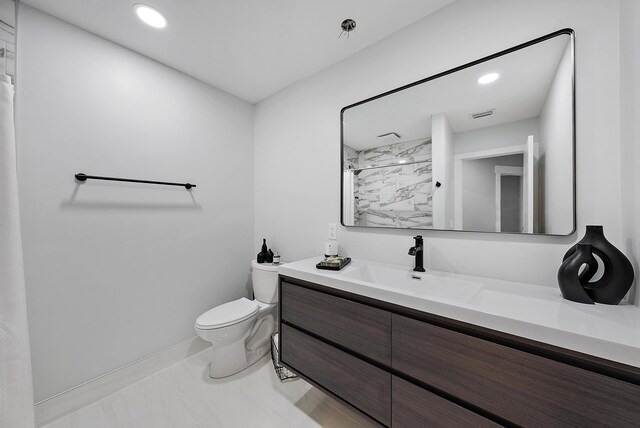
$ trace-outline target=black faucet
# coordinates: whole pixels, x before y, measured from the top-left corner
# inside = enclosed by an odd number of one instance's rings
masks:
[[[408,253],[410,255],[415,256],[415,266],[413,271],[421,272],[425,272],[423,265],[423,239],[421,235],[418,235],[413,238],[415,241],[415,246],[411,247]]]

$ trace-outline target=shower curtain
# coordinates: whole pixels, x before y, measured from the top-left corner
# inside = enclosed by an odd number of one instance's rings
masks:
[[[349,226],[353,226],[355,221],[354,212],[354,175],[352,170],[344,170],[343,175],[343,218],[344,224]]]
[[[13,108],[13,86],[9,77],[0,73],[0,428],[34,427],[33,391],[30,352],[27,323],[26,304],[19,215],[15,139]]]

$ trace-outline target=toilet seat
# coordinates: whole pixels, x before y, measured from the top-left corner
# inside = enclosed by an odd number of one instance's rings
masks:
[[[220,305],[202,314],[196,321],[196,328],[204,330],[208,330],[221,328],[236,324],[248,319],[257,314],[259,310],[259,306],[257,302],[244,297],[237,300]]]

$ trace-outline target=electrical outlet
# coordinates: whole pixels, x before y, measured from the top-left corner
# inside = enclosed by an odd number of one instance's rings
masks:
[[[337,238],[337,224],[335,223],[329,223],[328,226],[328,238],[331,239],[336,240]]]

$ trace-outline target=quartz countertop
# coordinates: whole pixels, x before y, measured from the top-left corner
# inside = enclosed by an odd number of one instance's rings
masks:
[[[423,275],[426,282],[406,287],[397,287],[388,280],[385,284],[364,278],[359,273],[364,268],[371,267],[392,272],[403,271],[406,275],[417,274],[404,267],[355,259],[340,271],[318,270],[315,265],[325,257],[320,256],[281,265],[278,269],[279,274],[307,281],[402,306],[484,327],[630,365],[640,368],[640,308],[631,304],[609,305],[587,305],[564,300],[557,286],[546,286],[430,270]]]

